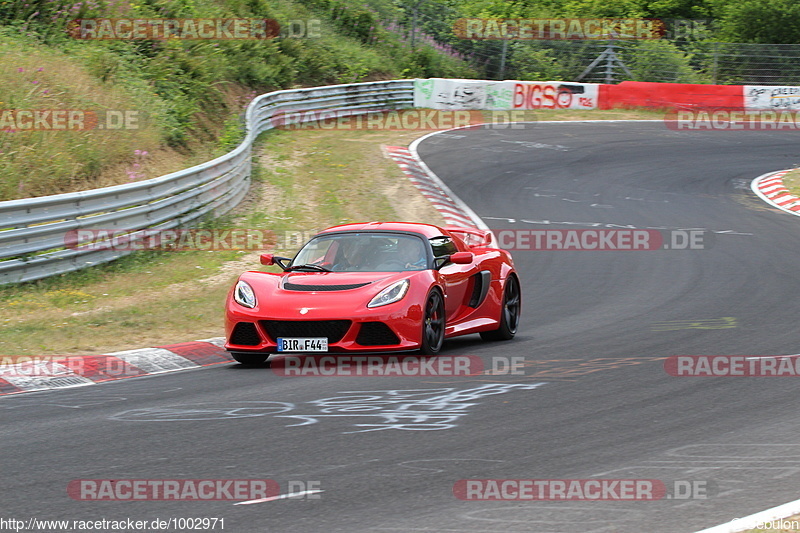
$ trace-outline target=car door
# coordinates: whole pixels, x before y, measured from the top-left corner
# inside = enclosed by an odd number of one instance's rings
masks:
[[[439,270],[445,294],[445,310],[448,321],[458,316],[465,308],[471,295],[470,286],[470,278],[476,273],[477,267],[474,262],[470,264],[460,264],[448,263]],[[443,235],[429,239],[435,257],[450,255],[460,251],[452,237]]]

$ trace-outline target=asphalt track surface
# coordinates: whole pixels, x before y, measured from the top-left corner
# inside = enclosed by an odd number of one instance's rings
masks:
[[[523,320],[516,340],[485,344],[475,335],[447,342],[444,355],[478,355],[489,365],[493,357],[524,357],[524,375],[453,378],[373,377],[280,377],[268,368],[246,369],[235,364],[67,390],[1,398],[2,517],[82,520],[223,517],[225,532],[395,532],[691,532],[797,499],[800,473],[798,378],[674,378],[664,371],[663,358],[673,355],[769,355],[797,353],[800,282],[797,238],[800,219],[764,205],[746,186],[759,174],[800,165],[800,136],[786,132],[676,132],[656,123],[533,124],[521,130],[462,130],[434,136],[420,144],[420,155],[439,176],[494,229],[702,228],[715,233],[708,249],[639,251],[516,251],[523,290]],[[65,487],[75,479],[249,479],[275,479],[286,494],[289,481],[304,481],[321,490],[317,499],[287,499],[236,506],[231,501],[83,502],[70,499]],[[460,479],[590,479],[662,479],[669,487],[689,481],[707,489],[691,498],[653,501],[461,501],[453,495],[453,485]],[[396,410],[435,411],[419,415],[413,426],[391,419]]]

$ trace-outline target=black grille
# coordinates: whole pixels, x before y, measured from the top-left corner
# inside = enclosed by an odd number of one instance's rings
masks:
[[[488,293],[491,281],[491,272],[485,270],[473,276],[474,283],[472,292],[468,306],[476,309],[485,299]]]
[[[351,324],[351,320],[330,320],[288,321],[266,320],[260,322],[270,337],[274,340],[280,337],[327,337],[329,343],[334,343],[339,342],[349,329]]]
[[[380,322],[366,322],[361,325],[356,341],[359,345],[367,346],[390,345],[399,344],[399,339],[395,333],[384,323]]]
[[[229,340],[230,344],[246,346],[257,346],[263,341],[257,331],[255,324],[247,322],[238,322],[234,328]]]
[[[339,291],[355,289],[370,284],[371,282],[353,284],[333,285],[312,285],[296,284],[288,282],[284,282],[284,289],[292,291]]]

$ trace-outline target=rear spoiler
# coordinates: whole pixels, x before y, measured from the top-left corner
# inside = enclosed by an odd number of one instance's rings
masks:
[[[458,226],[445,226],[445,229],[450,233],[458,237],[470,248],[474,248],[491,247],[493,239],[491,230],[484,230],[476,228],[466,228]]]

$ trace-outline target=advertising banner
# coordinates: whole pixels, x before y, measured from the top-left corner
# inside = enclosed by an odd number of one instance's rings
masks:
[[[598,84],[572,83],[553,81],[544,82],[524,81],[506,81],[501,83],[506,84],[512,95],[512,109],[596,109],[598,105]]]
[[[414,107],[438,109],[492,110],[533,109],[596,109],[598,102],[598,84],[568,83],[556,81],[537,82],[533,81],[493,81],[446,79],[415,79],[414,100]]]
[[[745,85],[743,88],[744,103],[745,109],[751,110],[764,109],[777,109],[800,110],[800,87],[794,86],[761,86]]]

